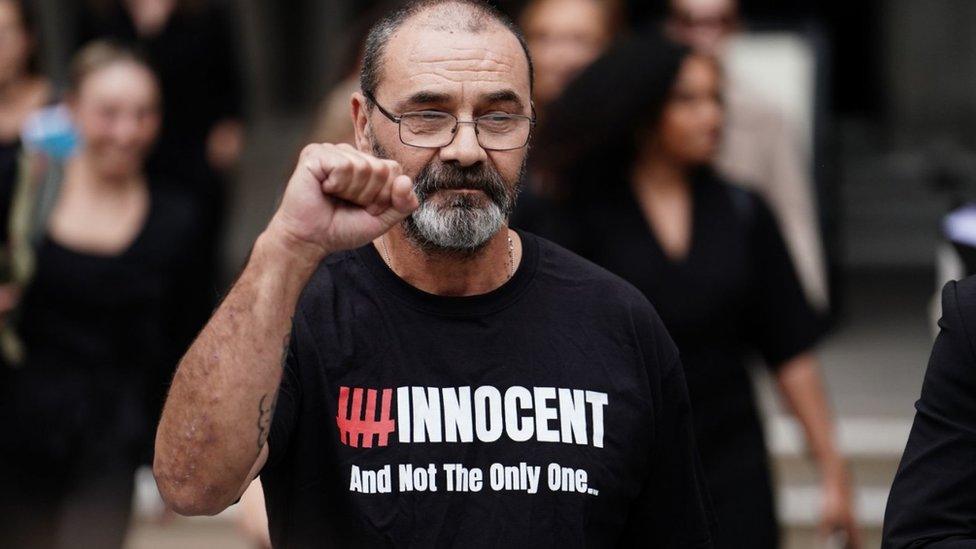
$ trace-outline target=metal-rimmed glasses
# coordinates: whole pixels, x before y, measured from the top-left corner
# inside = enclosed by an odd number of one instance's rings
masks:
[[[491,113],[478,117],[470,121],[462,121],[452,114],[440,111],[429,110],[409,112],[398,115],[393,114],[379,104],[371,93],[364,93],[365,97],[374,104],[383,115],[391,121],[398,124],[400,141],[405,145],[422,148],[441,148],[452,144],[460,124],[473,124],[479,145],[484,149],[492,151],[507,151],[525,147],[528,143],[535,118],[530,116],[502,113]]]

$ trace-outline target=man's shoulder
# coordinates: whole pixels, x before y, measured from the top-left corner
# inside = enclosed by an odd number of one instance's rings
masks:
[[[626,280],[556,244],[536,236],[539,240],[540,255],[539,282],[553,292],[553,298],[561,309],[572,314],[577,312],[588,319],[596,319],[599,324],[605,327],[614,326],[633,337],[636,345],[655,357],[653,363],[663,366],[662,372],[667,371],[676,363],[677,351],[658,313],[644,294]]]
[[[364,267],[359,259],[355,250],[347,250],[331,254],[321,261],[309,279],[299,299],[298,308],[299,312],[313,308],[321,309],[323,305],[328,305],[337,295],[336,290],[338,286],[345,284],[352,280],[363,280],[362,272]]]
[[[970,276],[957,281],[951,281],[945,285],[942,295],[943,316],[949,315],[958,316],[962,323],[962,327],[966,330],[967,337],[972,340],[976,335],[976,287],[976,276]]]
[[[566,298],[592,306],[616,308],[626,305],[628,310],[635,307],[653,310],[646,297],[631,284],[619,276],[557,244],[542,237],[530,235],[539,242],[540,260],[538,277],[543,284],[558,292]]]
[[[545,293],[561,303],[584,309],[590,314],[607,313],[657,315],[645,296],[628,282],[607,270],[547,239],[522,231],[525,246],[536,246],[538,250],[538,264],[535,269],[533,286],[536,291]],[[367,294],[375,289],[371,283],[372,277],[358,250],[349,250],[331,255],[321,262],[305,287],[299,302],[299,310],[316,310],[331,309],[342,295],[361,293],[350,290],[360,287]]]

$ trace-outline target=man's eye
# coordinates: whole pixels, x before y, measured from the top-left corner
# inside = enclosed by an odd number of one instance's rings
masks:
[[[498,133],[503,133],[511,131],[517,126],[516,118],[505,114],[494,114],[480,117],[478,123],[479,128],[486,131]]]
[[[407,131],[416,134],[420,134],[435,133],[447,130],[452,126],[452,119],[450,115],[434,111],[427,112],[420,112],[410,113],[404,116],[401,120],[401,127],[405,127]]]
[[[426,122],[432,122],[445,120],[447,117],[447,115],[443,113],[431,111],[416,113],[419,120]]]

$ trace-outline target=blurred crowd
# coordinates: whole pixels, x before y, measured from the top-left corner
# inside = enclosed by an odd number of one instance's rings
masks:
[[[147,460],[166,385],[179,358],[216,303],[223,280],[218,264],[227,183],[240,157],[244,136],[242,80],[226,13],[216,4],[187,1],[92,1],[81,13],[75,35],[78,39],[65,86],[52,83],[37,67],[39,39],[34,2],[0,1],[0,225],[3,229],[2,366],[0,370],[0,416],[10,428],[1,446],[0,543],[6,547],[116,547],[122,545],[130,518],[136,469]]]
[[[0,417],[6,428],[0,440],[0,547],[120,547],[131,521],[135,470],[147,463],[165,389],[177,361],[218,300],[228,281],[221,262],[228,203],[247,136],[245,78],[230,5],[213,0],[87,0],[74,32],[76,39],[67,82],[54,82],[38,69],[39,38],[34,1],[0,0],[0,371]],[[821,476],[823,534],[859,546],[849,475],[834,441],[834,427],[814,350],[828,332],[831,304],[814,166],[816,123],[813,101],[817,75],[809,52],[755,39],[733,0],[670,0],[663,19],[636,26],[626,3],[615,0],[531,0],[509,8],[526,34],[535,69],[534,105],[537,121],[521,195],[511,224],[554,240],[628,280],[651,299],[682,352],[705,471],[718,518],[731,547],[777,547],[779,538],[769,460],[748,370],[758,356],[801,425]],[[309,116],[309,142],[353,143],[349,95],[359,88],[359,49],[353,46],[336,85]],[[256,483],[241,502],[242,532],[257,546],[268,546],[260,486]],[[784,86],[762,73],[771,62],[805,76]],[[358,44],[387,5],[368,11],[349,34]],[[976,240],[960,221],[957,240]]]

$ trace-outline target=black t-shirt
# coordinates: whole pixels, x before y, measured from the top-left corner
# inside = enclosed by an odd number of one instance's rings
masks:
[[[914,547],[969,548],[976,546],[976,351],[976,276],[949,282],[942,291],[942,316],[939,322],[941,330],[933,348],[918,402],[913,426],[890,493],[885,513],[883,547],[887,549]]]
[[[693,437],[685,385],[677,350],[648,301],[624,281],[544,240],[521,232],[524,253],[520,267],[510,280],[489,294],[455,298],[431,295],[410,286],[387,268],[373,246],[333,255],[320,266],[300,300],[270,436],[268,462],[262,473],[272,538],[276,547],[347,546],[487,547],[710,546],[711,515]]]

